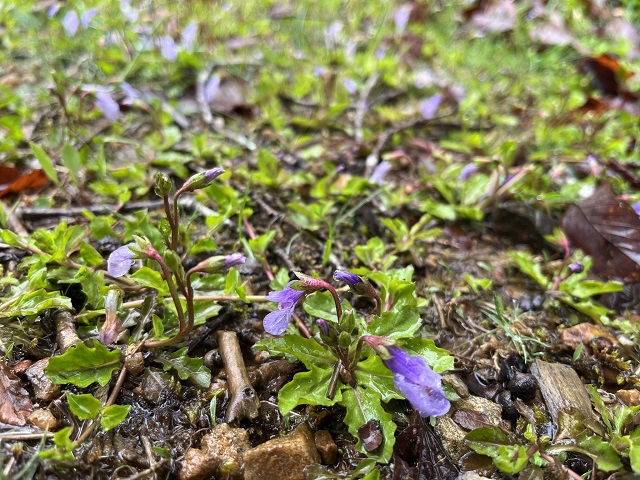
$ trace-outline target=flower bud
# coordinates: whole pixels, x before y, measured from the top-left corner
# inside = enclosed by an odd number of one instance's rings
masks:
[[[220,167],[216,167],[200,173],[194,175],[186,181],[184,185],[179,189],[179,193],[187,192],[191,192],[197,189],[204,188],[215,179],[226,171]]]
[[[569,273],[574,274],[581,273],[585,270],[583,264],[579,263],[572,263],[568,265],[567,269]]]
[[[169,176],[161,172],[158,172],[155,177],[155,186],[154,190],[156,194],[160,197],[167,197],[170,193],[173,188],[173,181],[169,177]]]

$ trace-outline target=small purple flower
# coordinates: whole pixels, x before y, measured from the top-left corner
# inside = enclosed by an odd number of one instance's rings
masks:
[[[352,95],[356,93],[358,89],[356,84],[354,80],[350,78],[347,78],[343,80],[343,86],[347,91],[350,95]]]
[[[424,100],[420,105],[420,112],[422,116],[426,119],[432,119],[435,115],[436,112],[442,101],[442,95],[434,95],[428,99]]]
[[[228,255],[224,258],[223,263],[223,269],[227,270],[231,268],[245,263],[246,262],[246,258],[243,254],[239,253],[233,253],[235,254]]]
[[[204,87],[204,98],[207,103],[211,102],[216,94],[219,90],[221,79],[218,75],[214,75],[209,78]]]
[[[409,20],[412,9],[412,4],[404,4],[397,8],[394,14],[395,31],[398,35],[404,32]]]
[[[85,29],[88,28],[90,22],[95,15],[97,15],[98,11],[95,7],[86,11],[81,15],[80,20],[80,24],[84,30]]]
[[[334,279],[348,284],[350,288],[355,288],[357,284],[364,283],[361,277],[355,274],[345,271],[340,270],[336,270],[333,274]]]
[[[320,77],[324,74],[325,70],[322,66],[316,66],[314,69],[314,76],[319,78]]]
[[[173,38],[169,36],[162,36],[158,41],[158,45],[160,49],[161,54],[164,58],[170,62],[174,62],[177,58],[178,51],[177,46]]]
[[[129,0],[120,0],[120,9],[123,15],[128,21],[133,23],[138,20],[138,12],[135,8],[131,7]]]
[[[295,290],[290,286],[300,280],[292,280],[280,291],[272,291],[265,298],[270,301],[278,302],[279,306],[278,310],[270,313],[263,319],[264,330],[268,333],[274,335],[281,335],[286,329],[289,324],[292,317],[296,303],[304,296],[305,292],[301,290]]]
[[[56,4],[54,4],[50,6],[47,11],[47,17],[50,19],[54,17],[60,9],[60,5]]]
[[[140,92],[133,87],[127,82],[123,82],[120,84],[120,88],[125,95],[125,99],[123,99],[122,104],[125,105],[132,105],[134,101],[140,97]]]
[[[386,176],[390,170],[392,166],[388,161],[384,160],[378,164],[375,168],[369,179],[369,183],[377,185],[382,185],[384,182]]]
[[[575,274],[580,273],[584,271],[584,267],[583,264],[579,263],[572,263],[567,266],[568,273]]]
[[[328,322],[325,320],[320,318],[316,320],[316,324],[323,335],[328,336],[330,333],[330,326]]]
[[[459,181],[463,181],[465,180],[475,173],[478,169],[477,165],[474,162],[466,164],[460,172],[458,178]]]
[[[640,201],[637,201],[632,204],[632,207],[637,214],[640,215]]]
[[[332,50],[336,48],[338,43],[338,37],[342,29],[342,24],[338,22],[332,22],[329,26],[324,32],[325,42],[327,49]]]
[[[450,410],[450,402],[446,399],[441,383],[441,376],[431,370],[424,358],[420,356],[412,356],[400,348],[396,346],[388,338],[373,336],[365,336],[361,339],[370,344],[383,361],[385,365],[393,374],[395,385],[398,389],[422,416],[442,416]]]
[[[73,37],[77,32],[79,25],[79,21],[78,14],[73,10],[69,10],[65,15],[62,20],[62,25],[67,35]]]
[[[187,51],[192,51],[194,43],[197,37],[198,33],[198,24],[194,22],[186,26],[183,30],[181,34],[181,40],[183,48]]]
[[[128,247],[136,245],[132,243],[121,247],[112,252],[109,257],[107,263],[107,272],[113,277],[120,277],[126,274],[129,270],[133,263],[133,259],[135,255]]]
[[[386,51],[384,48],[380,47],[376,49],[375,54],[376,59],[381,60],[383,59],[386,53]]]
[[[206,171],[198,173],[194,175],[186,181],[180,189],[176,193],[176,197],[185,192],[191,192],[197,189],[204,188],[215,179],[226,171],[220,167],[215,167]]]
[[[104,91],[98,91],[95,95],[96,99],[95,102],[95,106],[103,113],[104,117],[113,122],[113,121],[117,120],[120,114],[120,109],[118,103],[114,100],[108,92]]]

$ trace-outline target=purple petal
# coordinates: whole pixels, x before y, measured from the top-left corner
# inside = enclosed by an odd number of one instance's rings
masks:
[[[356,84],[354,80],[350,78],[345,78],[347,79],[343,80],[343,84],[344,88],[348,91],[348,93],[352,95],[356,93],[358,89]]]
[[[369,182],[376,185],[382,185],[387,174],[391,168],[391,164],[385,160],[381,161],[375,168],[372,174],[369,179]]]
[[[404,4],[397,8],[394,14],[395,32],[399,34],[403,33],[408,23],[412,9],[412,4]]]
[[[265,298],[270,301],[275,302],[279,304],[280,309],[287,309],[293,307],[300,299],[304,293],[302,290],[295,290],[290,287],[294,282],[298,282],[298,280],[292,280],[285,286],[283,290],[277,291],[271,291]]]
[[[235,266],[243,264],[246,262],[246,257],[242,254],[238,253],[234,253],[225,257],[223,261],[223,268],[228,269]]]
[[[363,282],[362,278],[355,274],[346,271],[336,270],[333,275],[334,279],[348,284],[352,289],[356,285]]]
[[[92,8],[83,13],[80,18],[80,24],[84,29],[88,28],[90,22],[92,18],[96,15],[97,15],[98,11],[96,8]]]
[[[438,108],[442,101],[442,95],[434,95],[420,104],[420,113],[425,119],[429,119],[433,118]]]
[[[632,207],[637,214],[640,215],[640,201],[637,201],[632,204]]]
[[[54,17],[60,9],[60,5],[56,4],[54,4],[49,7],[47,11],[47,17],[50,19]]]
[[[183,48],[187,51],[192,51],[194,43],[197,37],[198,31],[198,24],[194,22],[186,26],[183,30],[181,34],[181,39]]]
[[[478,169],[477,165],[474,163],[468,163],[468,164],[464,166],[462,170],[460,172],[458,178],[459,181],[463,181],[465,180],[475,173]]]
[[[140,92],[133,87],[127,82],[122,82],[120,85],[121,90],[125,94],[125,98],[122,102],[123,105],[129,105],[133,104],[134,100],[140,97]]]
[[[329,25],[324,34],[325,38],[325,42],[327,49],[331,50],[336,48],[338,41],[338,37],[342,29],[342,24],[338,22],[334,22]]]
[[[71,10],[65,14],[62,21],[62,25],[65,31],[68,36],[74,36],[78,30],[79,24],[79,19],[77,13],[73,10]]]
[[[450,405],[444,394],[441,384],[441,376],[431,370],[424,358],[419,356],[412,356],[395,345],[386,347],[391,357],[383,362],[394,373],[394,382],[396,386],[422,416],[441,416],[448,412]]]
[[[204,98],[207,103],[211,102],[215,95],[219,90],[221,80],[219,76],[215,75],[210,77],[206,83],[204,89]]]
[[[575,274],[580,273],[584,271],[584,265],[580,263],[572,263],[568,265],[567,269],[569,273]]]
[[[128,21],[133,23],[138,20],[138,11],[134,8],[130,6],[130,0],[120,0],[120,9],[123,15]]]
[[[318,66],[314,68],[314,76],[316,77],[320,77],[324,74],[325,70],[322,66]]]
[[[107,270],[110,275],[114,277],[119,277],[125,275],[129,270],[133,263],[133,258],[135,254],[129,249],[129,245],[136,245],[132,243],[121,247],[111,253],[108,259],[107,266]]]
[[[293,308],[287,308],[283,309],[279,309],[266,315],[263,320],[263,327],[266,332],[272,335],[280,335],[285,332],[290,322],[293,312]]]
[[[107,92],[98,91],[95,95],[96,98],[95,102],[95,106],[103,113],[104,117],[111,121],[117,120],[120,114],[120,109],[118,103],[114,101],[110,94]]]
[[[175,42],[172,37],[168,36],[164,36],[159,39],[158,42],[160,49],[161,54],[164,58],[170,62],[174,62],[177,58],[178,51]]]

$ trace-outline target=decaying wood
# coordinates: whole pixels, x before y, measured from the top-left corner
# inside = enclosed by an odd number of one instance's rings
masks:
[[[225,417],[225,422],[231,422],[247,418],[253,420],[258,417],[260,404],[259,399],[248,377],[244,363],[239,343],[235,332],[222,331],[218,331],[218,338],[219,350],[226,372],[230,398]]]
[[[558,424],[558,413],[563,412],[567,413],[576,412],[582,415],[585,420],[593,417],[590,397],[585,387],[580,380],[574,369],[569,366],[558,363],[550,363],[537,359],[531,367],[531,372],[536,378],[545,402],[554,422]]]
[[[61,353],[63,353],[80,341],[80,339],[76,332],[74,319],[70,311],[66,310],[58,310],[55,315],[56,331],[57,332],[56,339],[60,349]]]

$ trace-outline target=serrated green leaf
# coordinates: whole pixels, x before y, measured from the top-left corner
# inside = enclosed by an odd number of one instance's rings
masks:
[[[375,317],[373,321],[367,329],[366,334],[371,335],[382,336],[394,339],[411,338],[421,325],[421,321],[417,307],[412,306],[404,306],[387,312],[383,312],[381,316]]]
[[[58,291],[48,292],[43,289],[38,289],[20,297],[19,301],[13,304],[7,309],[0,312],[0,318],[19,317],[31,315],[35,315],[44,310],[55,308],[72,308],[71,301],[69,298],[62,296]],[[30,278],[30,281],[35,280],[35,278]]]
[[[550,455],[555,455],[561,452],[571,451],[581,453],[588,456],[595,461],[599,469],[605,471],[616,471],[623,467],[619,453],[614,449],[610,443],[595,435],[589,430],[585,430],[573,438],[564,441],[570,443],[559,445],[549,445],[546,450]]]
[[[193,358],[187,355],[188,348],[185,347],[171,354],[161,353],[155,360],[162,364],[165,371],[172,369],[177,373],[180,379],[184,380],[191,379],[197,385],[203,388],[208,388],[211,381],[211,372],[203,363],[203,359],[199,357]]]
[[[111,351],[96,340],[93,347],[88,347],[83,343],[79,343],[66,351],[63,355],[51,357],[45,370],[46,374],[53,383],[62,384],[71,383],[80,387],[86,387],[92,383],[96,382],[103,386],[110,382],[111,374],[121,366],[121,353],[117,350]]]
[[[315,366],[311,366],[309,371],[297,373],[290,382],[280,389],[278,396],[278,406],[284,416],[297,406],[305,404],[316,405],[331,406],[343,399],[339,387],[333,399],[328,399],[326,395],[329,382],[333,369],[327,368],[319,368]]]
[[[431,368],[434,372],[439,373],[453,369],[455,360],[446,349],[443,349],[436,346],[433,340],[420,337],[416,337],[402,342],[402,348],[412,355],[416,355],[424,357]]]
[[[158,290],[159,293],[164,296],[169,294],[168,288],[165,281],[160,273],[148,267],[144,266],[132,274],[131,278],[137,282],[148,287]]]
[[[509,437],[497,427],[490,428],[486,427],[482,427],[471,431],[465,437],[464,441],[475,452],[491,457],[498,468],[506,473],[513,474],[517,473],[525,467],[529,461],[527,454],[527,447],[516,443],[513,438]]]
[[[103,429],[107,431],[115,427],[125,420],[131,408],[131,405],[111,405],[103,409],[102,414],[100,419],[100,423]]]
[[[30,143],[31,148],[36,158],[40,164],[43,170],[50,180],[54,182],[57,185],[61,185],[56,171],[52,161],[48,154],[38,145],[31,141]]]
[[[308,339],[297,335],[285,335],[282,337],[277,337],[264,339],[254,344],[255,349],[268,351],[272,354],[278,353],[292,356],[303,362],[308,370],[314,366],[319,367],[332,368],[337,359],[331,350],[322,346],[313,338]]]
[[[361,385],[365,385],[370,389],[378,394],[385,403],[393,399],[402,399],[405,397],[399,393],[395,386],[392,373],[383,363],[377,354],[372,354],[366,360],[362,361],[357,364],[354,372],[357,383]]]
[[[304,310],[311,315],[318,318],[322,318],[329,321],[336,322],[338,321],[336,314],[336,309],[334,300],[329,292],[316,292],[316,293],[307,298],[303,304]]]
[[[102,407],[102,402],[90,394],[86,394],[76,395],[68,392],[67,397],[70,409],[80,420],[96,419]]]
[[[357,398],[353,388],[345,388],[343,392],[343,398],[340,404],[344,406],[347,410],[344,421],[352,435],[358,439],[356,448],[371,458],[375,458],[380,462],[386,463],[390,460],[395,442],[394,434],[396,429],[396,425],[393,421],[391,415],[385,411],[381,404],[380,398],[377,393],[359,385],[356,388],[360,399]],[[372,419],[379,420],[383,436],[383,442],[379,450],[375,452],[366,452],[363,447],[358,435],[358,429]]]

